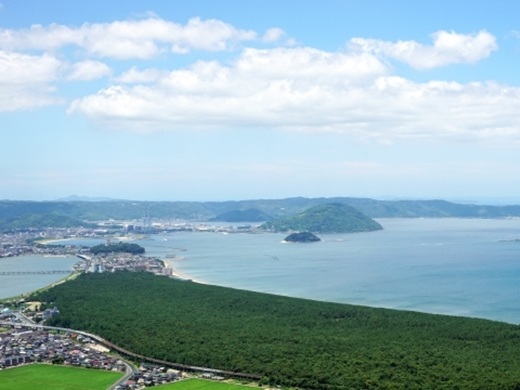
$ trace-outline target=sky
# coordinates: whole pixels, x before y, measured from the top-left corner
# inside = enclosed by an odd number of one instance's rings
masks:
[[[73,195],[137,200],[196,201],[348,196],[382,199],[442,199],[466,201],[520,203],[520,2],[498,0],[492,1],[324,0],[118,1],[0,0],[0,199],[51,200]]]

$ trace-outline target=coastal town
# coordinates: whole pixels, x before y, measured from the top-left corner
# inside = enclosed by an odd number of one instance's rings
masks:
[[[41,302],[29,302],[25,300],[26,294],[0,302],[0,370],[35,363],[61,365],[126,373],[111,389],[120,390],[141,389],[168,383],[191,376],[173,368],[142,362],[136,368],[132,363],[113,353],[110,349],[95,340],[95,336],[72,330],[55,331],[45,326],[47,320],[60,313],[58,307],[42,307]],[[0,258],[36,255],[47,257],[77,257],[77,261],[70,271],[71,275],[93,272],[99,273],[120,271],[147,272],[184,281],[191,281],[174,273],[169,260],[121,251],[111,251],[94,254],[88,246],[70,244],[66,239],[94,239],[104,241],[101,245],[110,248],[112,242],[133,241],[148,239],[143,229],[132,227],[123,231],[119,229],[49,228],[38,230],[18,231],[0,234]],[[184,225],[181,230],[205,232],[209,231],[231,233],[244,231],[244,228],[207,226],[203,225]],[[208,379],[220,380],[224,378],[211,372],[199,372],[198,376]],[[11,272],[2,272],[7,275]]]
[[[0,258],[33,255],[38,255],[48,257],[78,257],[78,261],[72,266],[71,272],[113,272],[121,270],[136,271],[145,271],[178,279],[185,280],[182,276],[178,275],[173,271],[169,259],[182,259],[182,257],[172,254],[163,259],[156,258],[140,254],[117,252],[107,254],[93,255],[88,246],[72,244],[67,240],[79,240],[83,239],[102,240],[108,245],[119,242],[137,242],[150,239],[150,234],[168,234],[176,232],[212,232],[225,234],[251,232],[255,229],[250,225],[236,226],[223,226],[200,223],[178,221],[174,225],[168,220],[157,220],[152,223],[137,225],[127,223],[116,225],[111,221],[99,221],[96,228],[75,227],[71,228],[56,228],[30,229],[19,231],[12,231],[0,234]]]
[[[146,271],[159,275],[174,276],[172,268],[167,266],[167,262],[156,258],[120,252],[96,255],[91,255],[89,247],[78,245],[71,245],[63,240],[59,245],[53,244],[54,240],[62,240],[69,238],[86,238],[103,239],[108,236],[106,232],[87,231],[80,229],[51,229],[43,233],[34,233],[28,232],[9,234],[3,234],[0,239],[0,257],[8,257],[30,255],[55,256],[75,256],[79,258],[70,271],[75,272],[114,272],[119,270],[140,271]],[[106,238],[106,246],[111,244],[110,238]],[[54,237],[50,243],[44,244],[50,240],[46,237]]]

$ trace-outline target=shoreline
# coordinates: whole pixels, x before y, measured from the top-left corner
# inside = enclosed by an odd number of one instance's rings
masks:
[[[197,279],[192,278],[180,272],[176,269],[175,270],[173,262],[170,259],[162,258],[161,260],[165,263],[165,268],[170,269],[172,269],[172,276],[183,279],[190,280],[195,283],[204,284],[209,284],[205,282]]]
[[[16,300],[24,299],[29,296],[35,293],[47,290],[54,287],[58,285],[74,279],[79,276],[80,272],[72,272],[72,273],[50,284],[34,290],[27,292],[22,293],[18,295],[2,298],[0,298],[0,302],[6,302]]]
[[[73,238],[60,238],[58,239],[44,239],[35,241],[35,243],[43,245],[51,244],[53,243],[65,241],[70,241],[75,239]]]

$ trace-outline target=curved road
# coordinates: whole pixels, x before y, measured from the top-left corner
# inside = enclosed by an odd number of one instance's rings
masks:
[[[0,321],[0,326],[8,326],[12,327],[19,326],[23,328],[55,330],[80,334],[84,336],[89,337],[97,341],[101,344],[103,344],[104,339],[92,334],[86,332],[64,328],[40,325],[32,322],[29,319],[19,312],[16,311],[12,313],[15,317],[21,321],[21,323],[16,323],[8,321]],[[133,373],[137,372],[136,367],[125,361],[121,359],[121,361],[126,365],[125,375],[107,389],[108,390],[113,390],[119,385],[127,381],[131,377]]]
[[[13,312],[14,315],[22,321],[22,323],[16,323],[4,321],[0,321],[0,325],[9,326],[20,326],[25,328],[38,329],[55,330],[63,332],[70,332],[80,334],[90,338],[110,349],[112,349],[124,355],[161,365],[172,367],[182,371],[200,372],[207,373],[211,373],[216,375],[232,377],[256,381],[261,379],[262,376],[243,373],[222,370],[203,367],[185,365],[152,358],[137,354],[120,347],[96,335],[86,332],[72,329],[35,324],[29,320],[19,312]],[[129,364],[125,362],[127,366],[127,377],[129,368],[135,373],[135,368],[132,368]]]

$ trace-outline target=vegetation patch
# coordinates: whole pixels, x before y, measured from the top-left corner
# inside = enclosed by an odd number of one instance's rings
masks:
[[[133,243],[128,243],[118,242],[120,243],[107,245],[103,244],[97,245],[90,248],[90,252],[94,254],[94,255],[110,253],[119,252],[124,252],[134,254],[145,254],[145,248],[137,244]]]
[[[217,382],[208,380],[196,379],[188,379],[157,387],[162,390],[247,390],[247,387],[235,384],[231,384],[223,382]]]
[[[301,232],[299,233],[293,233],[286,237],[283,241],[287,242],[304,243],[317,242],[321,241],[321,239],[315,235],[309,232]]]
[[[34,364],[0,371],[0,390],[25,390],[29,389],[48,390],[105,390],[123,376],[124,373],[92,370],[72,367],[49,365]]]
[[[145,273],[118,272],[83,274],[74,280],[44,291],[31,299],[58,305],[61,314],[49,320],[49,324],[93,332],[133,352],[171,362],[259,375],[263,377],[261,384],[299,387],[309,389],[515,389],[520,388],[520,326],[486,320],[383,309],[291,298],[174,280]]]

